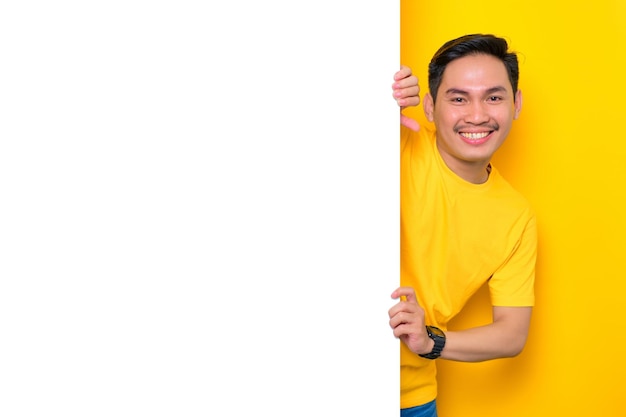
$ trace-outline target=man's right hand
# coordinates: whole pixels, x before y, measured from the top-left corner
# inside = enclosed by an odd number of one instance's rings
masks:
[[[400,116],[401,124],[412,130],[417,131],[420,129],[419,123],[417,121],[402,114],[402,110],[408,107],[417,106],[420,102],[419,94],[420,90],[417,77],[413,75],[410,67],[402,65],[400,70],[394,74],[394,83],[392,84],[393,96],[400,107],[401,112]]]

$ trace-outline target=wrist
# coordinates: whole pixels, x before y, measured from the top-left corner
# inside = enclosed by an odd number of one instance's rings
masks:
[[[425,355],[431,353],[435,346],[435,344],[434,340],[429,337],[427,332],[426,342],[425,340],[425,345],[419,354],[420,355]]]
[[[422,357],[428,359],[435,359],[440,357],[442,351],[445,345],[446,339],[445,333],[438,328],[433,326],[426,326],[426,330],[430,340],[432,349],[428,353],[418,354]]]

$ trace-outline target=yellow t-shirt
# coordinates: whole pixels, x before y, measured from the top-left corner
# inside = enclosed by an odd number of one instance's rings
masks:
[[[487,280],[493,306],[534,306],[534,286],[537,240],[535,216],[526,199],[509,184],[493,166],[487,182],[473,185],[459,177],[448,168],[437,149],[434,132],[423,125],[419,133],[401,127],[401,285],[414,287],[419,303],[425,309],[426,323],[445,330],[449,321],[460,311],[468,300]],[[424,359],[413,353],[401,342],[401,409],[424,404],[435,399],[437,394],[436,373],[436,360]]]

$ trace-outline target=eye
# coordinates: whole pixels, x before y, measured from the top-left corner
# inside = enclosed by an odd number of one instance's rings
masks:
[[[451,97],[451,102],[456,104],[459,103],[464,103],[465,101],[466,100],[462,97],[453,97],[452,99]]]
[[[489,98],[488,96],[488,101],[491,102],[498,102],[503,100],[503,98],[499,96],[490,96]]]

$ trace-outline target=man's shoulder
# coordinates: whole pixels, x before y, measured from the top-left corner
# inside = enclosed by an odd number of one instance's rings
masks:
[[[400,138],[401,136],[401,151],[403,152],[420,148],[426,148],[435,141],[435,132],[433,128],[426,126],[421,126],[418,132],[401,125]]]
[[[526,212],[528,216],[534,216],[534,212],[531,204],[528,198],[494,168],[492,168],[493,191],[498,194],[496,195],[500,201],[507,201],[508,205],[522,211]]]

